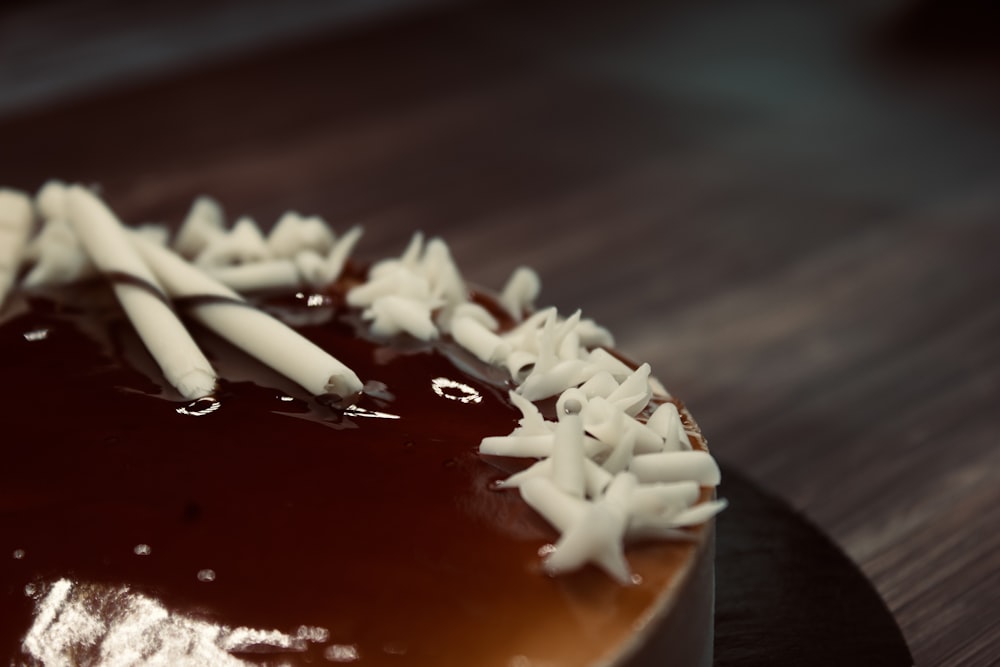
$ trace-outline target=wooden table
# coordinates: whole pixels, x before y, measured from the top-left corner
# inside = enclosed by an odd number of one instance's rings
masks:
[[[955,53],[900,36],[901,16],[847,3],[661,3],[632,1],[595,7],[576,3],[413,5],[349,27],[319,16],[309,36],[268,42],[266,25],[234,49],[206,52],[176,41],[184,33],[206,38],[203,13],[224,3],[181,3],[169,16],[192,31],[175,30],[171,47],[184,56],[117,77],[101,75],[158,47],[151,35],[168,22],[135,12],[93,37],[107,3],[90,2],[95,13],[82,15],[57,2],[35,13],[22,3],[0,12],[0,29],[9,37],[25,26],[60,39],[24,42],[0,72],[23,83],[39,72],[42,94],[0,102],[0,184],[33,190],[50,177],[98,183],[125,219],[180,219],[195,194],[212,193],[234,214],[249,213],[268,223],[289,207],[323,215],[341,229],[363,223],[362,255],[399,253],[413,229],[446,236],[468,278],[495,287],[521,262],[538,268],[544,285],[542,302],[582,311],[617,331],[619,346],[636,358],[650,360],[663,381],[693,409],[717,454],[814,519],[860,565],[884,596],[920,665],[991,665],[1000,657],[1000,261],[1000,69],[996,51]],[[74,54],[74,69],[53,80],[59,55]]]

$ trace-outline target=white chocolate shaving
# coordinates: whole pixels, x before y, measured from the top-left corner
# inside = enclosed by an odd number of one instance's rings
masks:
[[[463,280],[451,256],[447,245],[439,238],[433,238],[427,244],[422,262],[422,266],[433,287],[433,294],[447,303],[457,303],[463,301],[467,298],[467,291]]]
[[[584,457],[583,461],[585,490],[587,498],[596,498],[604,492],[613,477],[609,472],[597,464],[592,459]],[[545,477],[551,480],[553,476],[553,461],[551,457],[538,461],[527,468],[514,474],[497,484],[497,488],[518,488],[527,480],[537,477]]]
[[[424,241],[423,233],[418,231],[414,233],[405,250],[398,260],[388,260],[391,261],[397,261],[406,266],[414,267],[417,265],[419,258],[423,251]]]
[[[451,323],[451,334],[456,342],[485,363],[496,363],[506,358],[510,351],[509,344],[479,321],[470,317],[463,316],[454,319]]]
[[[635,448],[636,438],[636,432],[633,430],[626,430],[622,436],[613,447],[611,453],[605,460],[602,467],[611,474],[616,474],[625,471],[632,459]]]
[[[513,405],[521,411],[522,417],[519,421],[519,426],[515,431],[515,433],[526,435],[546,434],[551,433],[550,425],[544,418],[536,406],[529,400],[524,398],[515,392],[511,391],[507,393]]]
[[[162,246],[167,246],[170,237],[170,233],[166,226],[156,223],[146,223],[134,229],[135,233],[140,235],[152,242]]]
[[[553,452],[555,441],[554,432],[546,434],[527,435],[491,436],[482,439],[480,446],[481,453],[490,455],[529,458],[539,458],[551,456]],[[599,441],[585,436],[583,440],[584,451],[588,458],[607,450]]]
[[[663,449],[663,440],[645,424],[638,421],[626,414],[619,408],[603,397],[595,396],[588,401],[584,408],[583,415],[586,431],[602,442],[612,445],[628,433],[632,433],[635,440],[634,446],[637,453],[657,452]]]
[[[632,516],[629,521],[625,535],[626,542],[639,542],[651,540],[665,540],[687,542],[693,542],[695,538],[693,534],[673,525],[670,521],[656,517]]]
[[[47,220],[68,220],[68,212],[66,196],[68,187],[64,182],[54,179],[45,183],[39,190],[35,197],[35,207],[42,219]]]
[[[541,361],[536,362],[535,367],[518,388],[518,392],[530,400],[537,401],[554,396],[568,389],[583,383],[592,374],[592,366],[583,360],[573,359],[558,362],[556,365],[541,371]]]
[[[514,318],[520,320],[532,307],[540,292],[541,284],[538,274],[532,269],[523,266],[517,268],[512,274],[503,288],[499,297],[499,301]]]
[[[586,563],[591,563],[603,569],[618,582],[624,585],[631,583],[631,573],[624,556],[624,536],[628,521],[627,501],[636,484],[635,477],[623,472],[614,478],[603,497],[587,505],[585,513],[570,524],[545,560],[544,565],[549,574],[558,574],[577,569]]]
[[[221,206],[212,198],[201,196],[194,201],[190,210],[174,240],[174,249],[182,256],[188,259],[192,259],[199,255],[215,240],[225,236],[225,227],[224,216]]]
[[[644,363],[623,381],[612,393],[607,396],[607,400],[619,407],[627,414],[634,417],[647,405],[652,393],[648,380],[651,371],[649,363]]]
[[[52,240],[62,236],[62,230],[71,230],[68,222],[54,220],[46,224],[37,240],[44,238],[52,241],[43,245],[44,249],[39,251],[40,255],[24,279],[22,285],[27,288],[67,284],[89,277],[96,274],[96,268],[74,235],[70,233],[67,240]]]
[[[664,452],[640,455],[633,458],[629,468],[641,482],[677,482],[689,480],[697,481],[701,486],[717,486],[721,480],[719,468],[713,457],[705,451],[695,450],[691,451],[682,451]]]
[[[605,492],[614,477],[610,472],[599,465],[590,458],[586,458],[584,461],[585,480],[588,498],[596,498]]]
[[[658,406],[645,425],[664,439],[664,449],[671,451],[690,450],[690,443],[684,430],[682,421],[677,406],[669,401]]]
[[[420,340],[428,341],[438,337],[438,332],[431,318],[432,307],[429,303],[411,297],[388,294],[375,300],[369,308],[364,311],[363,318],[372,322],[371,327],[372,333],[381,336],[390,336],[405,332]]]
[[[407,248],[399,258],[380,261],[370,268],[367,282],[350,290],[347,296],[348,305],[365,308],[363,318],[372,322],[370,330],[377,335],[391,335],[405,333],[421,340],[428,341],[438,338],[442,330],[449,332],[453,324],[451,317],[458,305],[469,301],[466,287],[445,243],[436,237],[424,244],[423,236],[417,232],[412,238]],[[470,326],[462,334],[470,334],[463,339],[475,346],[474,354],[484,354],[488,357],[502,349],[496,345],[494,350],[486,350],[489,344],[482,335],[470,333]],[[444,319],[439,330],[433,314],[439,310]]]
[[[650,517],[669,513],[676,513],[693,505],[698,500],[700,493],[700,485],[694,481],[681,481],[683,482],[647,484],[639,486],[629,499],[629,515]]]
[[[270,251],[259,228],[250,217],[240,217],[228,233],[210,238],[208,242],[196,256],[194,263],[200,267],[229,265],[263,261],[271,258]]]
[[[570,330],[560,340],[556,353],[558,358],[564,360],[578,360],[581,347],[580,337],[575,330]]]
[[[474,302],[463,302],[454,307],[452,313],[452,318],[469,318],[478,322],[492,332],[496,332],[499,327],[499,323],[493,315],[484,307]]]
[[[383,297],[407,297],[426,303],[431,302],[431,291],[429,283],[426,278],[404,267],[400,267],[398,271],[387,272],[369,281],[350,290],[347,295],[347,301],[348,305],[359,308],[370,307]]]
[[[523,499],[560,531],[566,531],[583,519],[587,511],[588,503],[581,499],[567,494],[563,491],[549,478],[545,476],[538,476],[524,481],[520,486],[520,493]]]
[[[522,497],[562,534],[543,564],[548,572],[559,575],[591,562],[622,583],[631,581],[622,543],[627,539],[693,539],[685,527],[705,522],[721,509],[722,503],[697,503],[704,487],[719,484],[718,466],[706,451],[692,451],[678,409],[672,402],[650,408],[652,397],[670,398],[646,363],[634,369],[606,349],[614,343],[610,333],[590,320],[583,319],[579,311],[564,320],[551,308],[526,316],[516,326],[498,336],[510,345],[505,355],[496,354],[484,339],[462,336],[458,342],[484,360],[507,367],[517,387],[510,398],[523,414],[518,426],[510,435],[483,438],[481,453],[540,458],[534,464],[499,483],[498,488],[520,488]],[[526,307],[518,299],[520,278],[510,279],[501,303],[520,319]],[[545,421],[533,402],[556,397],[556,423]]]
[[[289,262],[295,271],[297,281],[302,277],[300,281],[315,287],[321,287],[325,284],[324,279],[326,272],[326,262],[324,257],[315,251],[306,249],[299,251],[291,260],[281,259],[275,261]]]
[[[211,395],[215,391],[216,375],[210,364],[174,312],[164,300],[140,287],[125,282],[112,282],[115,294],[144,343],[170,383],[188,400]],[[87,189],[77,185],[69,187],[67,198],[69,220],[92,261],[105,273],[116,272],[133,277],[162,292],[161,286],[131,243],[129,234],[105,204]],[[152,247],[159,247],[152,243],[144,241]]]
[[[515,388],[508,397],[522,415],[512,433],[483,438],[479,451],[485,455],[538,459],[498,484],[498,488],[518,488],[521,496],[561,533],[544,562],[545,571],[556,575],[592,563],[625,585],[631,581],[623,543],[636,539],[692,540],[688,527],[708,521],[726,505],[724,501],[699,502],[705,488],[719,484],[719,466],[703,448],[699,432],[686,430],[681,414],[647,364],[633,368],[612,353],[612,334],[577,311],[565,319],[553,308],[532,312],[541,287],[537,273],[522,267],[513,272],[498,299],[517,324],[503,332],[494,314],[472,299],[446,244],[438,238],[427,240],[418,231],[401,255],[371,265],[364,282],[348,290],[346,302],[359,310],[376,336],[408,335],[432,346],[443,334],[483,362],[509,370]],[[25,286],[73,281],[94,270],[91,256],[102,270],[124,272],[177,299],[190,299],[191,316],[315,394],[333,393],[344,398],[361,390],[360,379],[342,363],[270,316],[245,304],[236,293],[279,287],[321,289],[339,280],[362,233],[357,227],[338,237],[322,219],[290,212],[281,217],[266,238],[251,218],[241,218],[228,232],[221,207],[213,199],[196,199],[173,244],[181,256],[196,260],[197,267],[162,247],[163,228],[150,228],[128,234],[95,197],[79,187],[50,180],[37,194],[33,205],[46,224],[33,242],[15,253],[0,246],[0,268],[31,263]],[[153,311],[170,309],[152,293],[126,284],[114,285],[131,302],[138,328],[159,321]],[[557,420],[547,421],[534,402],[555,399]],[[185,364],[164,360],[164,373],[179,389],[185,384],[174,377]],[[4,200],[0,195],[0,224],[3,220]]]
[[[334,236],[328,225],[319,217],[304,217],[293,211],[289,211],[282,216],[272,229],[267,238],[267,245],[273,257],[289,259],[293,257],[304,250],[310,250],[319,254],[324,255],[330,251],[334,244]]]
[[[347,261],[361,237],[362,233],[361,227],[354,226],[334,242],[324,261],[323,271],[318,280],[306,276],[306,282],[315,287],[319,287],[331,284],[339,279],[346,265]]]
[[[581,346],[588,348],[605,347],[614,347],[614,340],[612,334],[606,329],[596,324],[593,320],[587,319],[582,319],[574,329],[580,340]]]
[[[584,459],[584,434],[580,414],[565,414],[561,414],[553,435],[552,462],[552,479],[559,488],[565,492],[576,497],[584,498],[585,486]]]
[[[6,189],[0,189],[0,307],[2,307],[7,295],[15,281],[34,221],[31,199],[22,192]]]
[[[345,398],[361,392],[362,383],[355,373],[336,358],[283,323],[260,310],[244,305],[239,295],[185,261],[179,256],[134,234],[130,239],[173,298],[196,297],[218,297],[222,301],[202,303],[191,307],[191,316],[230,342],[302,386],[315,395],[332,394]]]
[[[588,398],[597,396],[604,397],[609,395],[618,388],[619,384],[614,378],[608,370],[599,370],[578,388]]]
[[[537,354],[519,349],[514,349],[508,354],[504,365],[516,383],[523,383],[524,380],[531,371],[537,360]],[[505,340],[510,340],[505,337]]]
[[[329,244],[330,248],[325,256],[318,251],[307,247],[297,251],[292,259],[299,273],[302,282],[314,288],[318,289],[335,282],[340,276],[355,245],[360,238],[362,231],[360,227],[353,227],[339,239],[334,240],[331,232]],[[319,245],[327,245],[326,242]]]
[[[626,364],[603,348],[595,348],[589,352],[587,359],[593,364],[601,369],[609,371],[615,379],[620,381],[625,379],[633,373],[633,369],[629,368]]]
[[[294,261],[284,259],[271,260],[237,265],[203,267],[205,273],[226,286],[238,292],[247,292],[280,287],[291,288],[300,285],[300,273]]]
[[[676,514],[671,521],[675,527],[684,527],[696,525],[703,523],[723,510],[729,503],[724,499],[720,499],[698,504],[691,507]]]

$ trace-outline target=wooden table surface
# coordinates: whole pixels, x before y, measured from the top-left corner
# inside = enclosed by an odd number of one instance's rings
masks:
[[[582,311],[617,332],[619,348],[650,362],[666,385],[692,407],[718,456],[791,503],[825,530],[863,568],[895,614],[918,665],[997,665],[1000,657],[1000,153],[1000,61],[994,46],[954,39],[963,19],[941,21],[922,3],[699,2],[396,4],[392,10],[348,25],[308,1],[291,2],[292,28],[269,3],[251,2],[243,16],[225,2],[175,2],[167,13],[120,12],[125,3],[16,3],[0,11],[0,184],[33,190],[50,177],[96,183],[127,220],[178,220],[196,194],[211,193],[233,214],[248,213],[267,223],[288,208],[323,215],[340,229],[359,222],[367,229],[358,252],[371,257],[400,252],[413,229],[445,236],[469,279],[497,287],[517,264],[534,265],[543,277],[543,303]]]

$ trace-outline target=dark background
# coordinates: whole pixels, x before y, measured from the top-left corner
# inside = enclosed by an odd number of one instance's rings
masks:
[[[34,191],[50,176],[98,184],[126,220],[178,220],[196,194],[211,193],[234,215],[248,212],[267,225],[287,208],[323,215],[340,230],[359,222],[367,228],[359,252],[370,257],[400,252],[413,229],[445,235],[468,278],[497,287],[518,263],[534,265],[543,277],[543,303],[577,309],[612,328],[629,356],[650,361],[664,383],[691,406],[718,456],[791,503],[824,529],[865,572],[885,598],[920,665],[991,665],[1000,653],[1000,446],[1000,302],[1000,61],[998,12],[985,2],[729,2],[509,3],[188,1],[150,4],[88,1],[7,3],[0,8],[0,184]]]

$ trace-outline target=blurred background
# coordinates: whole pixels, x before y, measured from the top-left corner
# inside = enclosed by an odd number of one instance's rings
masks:
[[[414,229],[446,236],[467,278],[496,288],[519,263],[537,267],[544,282],[541,304],[578,309],[614,330],[625,353],[646,361],[701,422],[716,453],[814,520],[862,567],[896,616],[919,665],[992,665],[1000,654],[1000,446],[1000,9],[984,0],[615,2],[438,2],[423,0],[124,2],[7,2],[0,10],[0,184],[34,191],[49,177],[97,183],[125,219],[178,221],[198,193],[218,197],[232,217],[246,212],[267,226],[288,208],[326,217],[339,229],[363,223],[362,256],[398,253]]]

